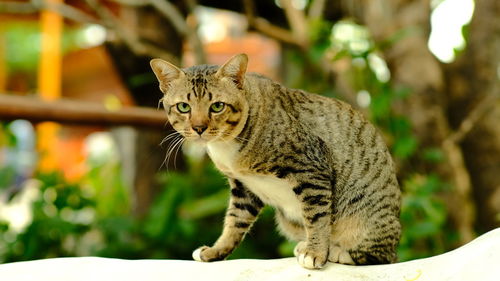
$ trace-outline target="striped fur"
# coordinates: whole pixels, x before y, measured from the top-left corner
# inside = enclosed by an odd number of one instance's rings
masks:
[[[265,204],[273,206],[276,210],[276,218],[279,230],[289,239],[299,241],[295,253],[300,264],[307,268],[320,268],[328,261],[349,264],[373,264],[396,262],[396,248],[400,235],[399,213],[400,209],[400,191],[395,174],[392,159],[381,137],[369,122],[349,105],[340,101],[299,90],[290,89],[260,75],[246,73],[247,55],[237,55],[221,67],[201,65],[181,70],[170,64],[157,59],[151,63],[164,95],[163,101],[171,124],[188,140],[194,141],[206,146],[209,155],[219,170],[229,178],[231,194],[222,234],[213,246],[199,248],[193,255],[195,259],[202,261],[221,260],[228,256],[241,241]],[[222,112],[212,113],[209,107],[215,102],[223,102],[226,106]],[[176,103],[188,103],[192,110],[188,113],[181,113],[176,108]],[[201,124],[206,129],[201,135],[194,128]]]

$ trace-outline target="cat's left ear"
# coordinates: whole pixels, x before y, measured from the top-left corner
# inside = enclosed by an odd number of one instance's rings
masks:
[[[231,78],[238,88],[241,89],[243,88],[244,79],[247,68],[248,60],[248,56],[245,54],[238,54],[229,59],[225,64],[221,66],[219,70],[217,71],[216,75],[220,77],[226,77]]]

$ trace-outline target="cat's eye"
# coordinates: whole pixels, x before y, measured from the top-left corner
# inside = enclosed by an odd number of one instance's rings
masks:
[[[190,105],[186,103],[182,102],[178,103],[176,104],[178,105],[176,105],[179,112],[184,113],[188,113],[191,109]]]
[[[213,103],[210,107],[210,110],[215,113],[221,112],[225,107],[225,103],[221,102],[217,102]]]

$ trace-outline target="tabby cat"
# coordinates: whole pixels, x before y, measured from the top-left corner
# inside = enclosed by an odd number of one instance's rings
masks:
[[[222,66],[202,65],[181,69],[161,59],[152,59],[151,65],[164,95],[162,99],[170,123],[185,139],[206,147],[208,154],[219,170],[228,178],[231,194],[222,234],[212,247],[203,246],[193,252],[194,260],[207,262],[225,259],[243,239],[265,204],[275,207],[278,229],[290,240],[299,241],[293,252],[301,266],[312,269],[322,268],[327,261],[345,264],[377,264],[394,262],[401,229],[399,220],[400,204],[400,192],[390,154],[382,138],[366,119],[349,105],[338,100],[286,87],[259,74],[246,74],[248,58],[244,53],[233,57]]]

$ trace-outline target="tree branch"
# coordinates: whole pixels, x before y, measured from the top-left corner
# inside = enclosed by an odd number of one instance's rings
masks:
[[[197,64],[206,63],[206,58],[201,41],[198,35],[196,30],[191,28],[186,22],[184,17],[180,11],[173,4],[168,1],[162,0],[149,0],[150,4],[158,11],[169,20],[177,31],[186,38],[193,49],[195,54]]]
[[[196,63],[201,64],[206,63],[206,55],[201,40],[197,34],[196,27],[189,26],[181,12],[173,4],[166,0],[111,0],[114,2],[124,5],[137,7],[142,6],[151,5],[167,19],[173,26],[178,33],[186,38],[193,49],[195,54]],[[192,0],[187,3],[191,13],[193,12],[196,2]],[[157,53],[157,49],[155,53]]]
[[[35,7],[39,7],[39,9],[43,9],[50,10],[59,14],[66,18],[70,19],[77,22],[86,23],[99,23],[99,21],[94,18],[75,8],[69,5],[62,3],[49,3],[44,0],[32,0],[31,2]]]
[[[149,5],[150,3],[150,1],[148,0],[110,0],[113,2],[124,5],[137,7]]]
[[[308,34],[307,36],[308,26],[308,21],[305,15],[304,11],[298,9],[293,6],[291,0],[281,0],[281,3],[285,12],[288,22],[295,37],[299,41],[301,46],[307,47],[309,43]]]
[[[452,132],[443,142],[449,142],[460,143],[474,127],[474,125],[494,107],[500,100],[497,92],[493,91],[491,92],[496,94],[491,94],[485,97],[478,103],[461,123],[456,131]]]
[[[43,9],[53,11],[68,19],[78,22],[99,24],[115,32],[118,38],[122,41],[137,55],[146,55],[165,59],[174,63],[178,63],[178,59],[174,56],[158,47],[142,41],[133,33],[131,33],[123,28],[117,17],[112,14],[110,10],[95,0],[86,0],[86,2],[96,13],[100,19],[97,19],[67,4],[58,4],[48,3],[44,0],[33,0],[30,2],[13,2],[15,1],[0,2],[0,12],[28,14],[36,13]],[[177,8],[168,1],[158,0],[111,0],[114,2],[124,5],[139,7],[142,6],[151,5],[170,21],[176,30],[187,39],[195,52],[196,62],[199,64],[206,63],[206,57],[202,43],[196,32],[196,28],[190,27],[186,22],[183,16]],[[191,9],[195,2],[190,2]]]
[[[33,0],[30,2],[14,2],[12,1],[0,2],[0,12],[12,13],[29,14],[36,13],[42,10],[49,10],[55,12],[59,14],[65,18],[72,20],[76,22],[85,23],[89,23],[102,24],[96,19],[69,5],[62,3],[56,4],[47,2],[43,0]]]
[[[168,60],[174,63],[178,63],[178,59],[174,56],[167,52],[153,45],[142,42],[137,37],[135,33],[125,30],[117,18],[113,15],[109,9],[99,3],[95,0],[86,0],[86,2],[97,14],[104,22],[105,26],[109,29],[113,30],[120,39],[122,41],[137,55],[146,55],[154,57],[160,57],[164,59]]]
[[[308,16],[309,19],[317,19],[322,18],[325,10],[326,4],[326,0],[313,0],[311,4],[309,9]]]
[[[189,28],[186,23],[183,15],[173,4],[168,1],[162,0],[149,0],[149,3],[166,18],[170,21],[179,34],[184,35],[182,36],[187,36],[189,32]]]
[[[195,53],[195,57],[199,65],[201,63],[206,63],[206,54],[203,47],[203,44],[197,32],[199,22],[196,16],[195,10],[198,5],[197,0],[185,0],[188,8],[190,16],[191,15],[190,20],[186,21],[189,28],[192,32],[190,33],[191,41],[193,45],[193,49]]]
[[[4,1],[5,2],[0,2],[0,12],[5,13],[25,14],[29,14],[38,12],[40,10],[31,3],[24,2]]]
[[[255,15],[255,9],[254,4],[252,0],[243,0],[245,14],[249,25],[251,27],[260,33],[265,35],[269,37],[287,44],[293,45],[297,46],[302,47],[302,43],[295,38],[293,33],[286,29],[276,26],[272,24],[266,20]]]
[[[471,200],[472,186],[470,175],[467,169],[461,148],[456,142],[445,139],[440,145],[447,161],[447,166],[443,171],[450,180],[454,187],[453,192],[444,195],[448,197],[447,201],[454,201],[459,203],[461,212],[457,213],[453,213],[451,218],[455,221],[458,232],[460,236],[460,243],[464,244],[473,239],[475,236],[473,228],[475,218],[474,213],[475,208],[473,200]],[[449,135],[450,130],[449,125],[443,110],[439,105],[431,105],[432,110],[427,112],[432,114],[438,127],[437,130],[444,133],[444,135]],[[449,205],[450,211],[454,209]]]

